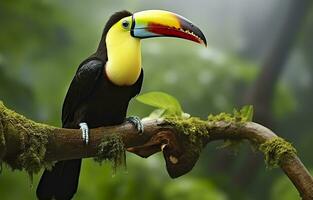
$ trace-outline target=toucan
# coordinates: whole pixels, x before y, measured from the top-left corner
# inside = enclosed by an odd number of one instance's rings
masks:
[[[171,12],[160,10],[148,10],[139,12],[133,14],[127,11],[123,11],[117,12],[111,16],[105,26],[97,51],[86,59],[80,64],[70,85],[63,104],[62,113],[62,128],[82,129],[82,142],[88,145],[89,136],[88,129],[102,126],[119,125],[127,120],[135,125],[139,133],[143,133],[143,128],[139,119],[135,117],[126,118],[127,108],[130,100],[140,92],[143,80],[143,72],[141,58],[141,40],[146,38],[159,37],[174,37],[186,39],[206,46],[206,38],[199,28],[185,18],[181,16]],[[39,200],[67,200],[72,198],[77,190],[82,159],[75,159],[73,160],[60,161],[55,164],[51,170],[45,170],[38,185],[36,193]]]

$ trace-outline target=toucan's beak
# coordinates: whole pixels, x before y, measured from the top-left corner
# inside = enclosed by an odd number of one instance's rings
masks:
[[[163,37],[176,37],[185,39],[193,41],[202,44],[207,45],[205,36],[204,35],[199,28],[194,25],[190,21],[183,17],[171,12],[160,10],[148,10],[133,14],[132,19],[131,36],[138,38]]]

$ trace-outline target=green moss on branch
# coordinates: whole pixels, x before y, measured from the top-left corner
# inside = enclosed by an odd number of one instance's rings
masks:
[[[215,115],[210,114],[208,117],[208,121],[211,122],[218,122],[222,121],[231,123],[235,123],[238,125],[243,124],[246,122],[252,121],[253,115],[253,107],[250,105],[249,105],[242,107],[240,110],[234,109],[232,114],[222,112],[222,113]]]
[[[24,170],[31,176],[44,168],[51,168],[54,162],[49,162],[45,160],[49,138],[50,134],[56,129],[50,126],[34,122],[15,112],[5,107],[0,100],[0,163],[4,162],[6,164],[13,170]],[[125,165],[125,149],[121,138],[117,136],[105,136],[102,140],[99,146],[98,155],[96,159],[99,163],[104,160],[108,160],[112,162],[114,172],[117,166]]]
[[[181,117],[167,117],[168,118],[165,118],[166,123],[167,123],[174,127],[177,131],[186,135],[189,136],[191,141],[194,142],[200,137],[208,137],[209,135],[209,133],[207,127],[207,122],[196,117],[183,118]]]
[[[215,125],[217,123],[222,121],[228,123],[232,123],[233,125],[240,126],[244,125],[245,122],[251,121],[253,112],[252,106],[245,106],[239,110],[234,109],[233,113],[231,114],[226,113],[222,113],[215,115],[210,114],[207,120],[203,120],[197,117],[191,117],[187,118],[178,116],[169,116],[165,117],[165,121],[172,126],[180,133],[187,136],[189,141],[190,147],[189,149],[194,153],[199,154],[204,146],[204,141],[210,138],[210,132]],[[235,141],[231,140],[227,140],[227,146],[233,146],[237,146],[240,141],[236,140]],[[232,143],[236,144],[237,145],[232,145]]]
[[[46,146],[48,142],[48,133],[54,128],[49,126],[37,123],[36,123],[13,111],[5,107],[0,100],[0,161],[6,163],[9,167],[13,169],[24,170],[31,175],[37,172],[44,167],[48,167],[53,164],[50,162],[46,162],[44,159],[46,151]]]
[[[288,156],[293,156],[297,153],[296,149],[292,146],[293,145],[282,138],[278,137],[276,137],[272,139],[265,142],[259,146],[259,150],[263,152],[265,157],[265,161],[268,167],[278,167],[283,158],[284,159],[288,158]]]
[[[98,156],[93,159],[101,164],[103,161],[107,160],[111,162],[112,163],[113,173],[115,173],[117,167],[122,166],[126,169],[126,159],[125,148],[122,140],[121,137],[115,135],[107,136],[103,137],[101,142],[98,146]]]

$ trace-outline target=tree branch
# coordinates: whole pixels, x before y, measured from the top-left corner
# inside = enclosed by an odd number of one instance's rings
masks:
[[[167,119],[154,119],[144,120],[143,123],[145,129],[144,134],[139,135],[136,130],[131,124],[127,123],[116,126],[95,128],[90,130],[90,137],[89,144],[85,145],[82,140],[81,131],[77,129],[66,129],[53,127],[42,124],[36,123],[8,109],[0,102],[0,159],[8,164],[15,169],[25,170],[31,173],[38,172],[40,168],[53,161],[81,158],[94,157],[99,156],[99,146],[110,137],[119,138],[127,150],[143,157],[147,157],[157,152],[162,151],[165,159],[168,172],[171,177],[178,177],[190,171],[198,159],[200,151],[196,151],[189,145],[200,145],[199,149],[203,148],[207,143],[218,140],[241,139],[246,139],[262,150],[262,145],[269,143],[278,137],[270,130],[259,124],[251,122],[235,122],[219,120],[220,121],[204,121],[197,119],[191,119],[190,124],[180,124],[180,128]],[[278,161],[279,165],[295,186],[304,200],[313,199],[313,179],[296,154],[288,151],[283,151]],[[283,148],[277,144],[267,155],[275,157],[276,149]],[[187,132],[183,133],[181,127],[185,127]],[[193,135],[187,130],[191,130],[196,135]],[[203,134],[205,132],[209,134]]]

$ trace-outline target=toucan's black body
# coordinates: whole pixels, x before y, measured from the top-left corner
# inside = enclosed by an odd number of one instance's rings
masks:
[[[120,124],[125,120],[128,104],[131,98],[138,94],[140,91],[143,79],[143,71],[135,84],[128,86],[118,86],[113,84],[106,75],[105,70],[105,65],[107,61],[107,55],[105,43],[105,37],[108,30],[114,23],[126,16],[130,16],[132,14],[126,11],[122,11],[117,13],[110,18],[103,32],[102,38],[97,52],[85,60],[81,63],[69,88],[63,105],[62,114],[62,124],[64,128],[79,128],[79,123],[86,122],[90,128]],[[81,159],[76,160],[61,161],[56,164],[50,172],[46,170],[42,176],[37,189],[37,197],[41,200],[51,199],[62,200],[71,199],[77,190],[81,163]]]

